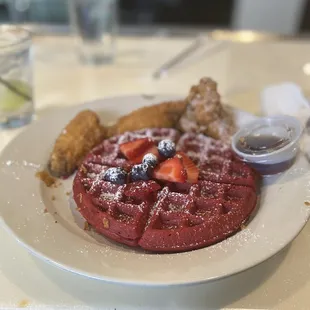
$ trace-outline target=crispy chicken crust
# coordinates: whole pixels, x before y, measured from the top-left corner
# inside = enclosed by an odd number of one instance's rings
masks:
[[[80,164],[83,159],[88,152],[105,138],[128,131],[133,131],[146,128],[153,128],[164,127],[168,128],[175,127],[177,122],[181,116],[186,107],[186,101],[172,101],[162,103],[155,105],[141,108],[119,119],[116,125],[109,127],[101,126],[99,119],[96,113],[88,110],[83,111],[76,115],[64,129],[57,139],[49,160],[48,167],[51,174],[56,177],[65,177],[71,175]]]
[[[71,120],[58,137],[56,141],[48,164],[49,172],[56,177],[65,177],[71,175],[79,165],[87,153],[103,139],[105,135],[105,128],[100,125],[99,119],[96,113],[90,110],[86,110],[79,113]]]
[[[107,136],[110,137],[117,134],[121,134],[127,131],[133,131],[146,128],[174,128],[185,110],[187,103],[183,100],[178,101],[173,101],[165,102],[158,104],[150,106],[140,108],[120,118],[114,126],[107,128]]]
[[[89,110],[82,111],[68,124],[57,139],[48,164],[49,170],[52,175],[58,177],[66,177],[73,173],[85,156],[90,150],[104,139],[129,131],[133,131],[146,128],[176,128],[184,132],[193,132],[202,133],[216,139],[229,139],[236,129],[233,112],[222,105],[217,89],[217,84],[211,78],[202,78],[197,85],[191,87],[189,94],[185,100],[173,101],[169,101],[154,105],[140,108],[120,118],[115,125],[108,127],[102,126],[96,113]]]

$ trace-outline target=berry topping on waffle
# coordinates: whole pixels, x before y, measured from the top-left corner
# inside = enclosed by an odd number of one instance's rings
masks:
[[[186,172],[183,165],[181,158],[177,156],[174,157],[169,159],[168,159],[163,162],[154,170],[154,175],[153,173],[154,178],[160,180],[165,181],[182,183],[186,182]]]
[[[136,140],[123,143],[120,146],[120,150],[123,155],[129,160],[133,163],[140,163],[142,160],[145,154],[150,153],[152,153],[152,151],[154,147],[154,143],[151,139],[147,138],[141,138]]]
[[[154,168],[158,163],[158,159],[156,155],[155,157],[155,155],[151,153],[147,153],[146,156],[145,154],[142,160],[142,163],[146,164],[151,167]]]
[[[74,198],[80,212],[85,219],[96,231],[117,242],[156,252],[177,252],[198,249],[218,242],[237,232],[255,208],[257,199],[256,190],[257,174],[249,167],[237,159],[227,145],[207,137],[190,133],[180,136],[176,130],[161,128],[129,132],[107,139],[90,152],[80,167],[75,177],[73,187]],[[163,140],[171,140],[175,146],[175,152],[170,159],[162,156],[150,156],[145,154],[158,152],[159,144]],[[130,176],[125,183],[112,181],[106,178],[111,168],[119,168]],[[137,172],[138,178],[133,178],[133,171]],[[156,165],[151,163],[156,157]]]
[[[124,169],[117,167],[113,167],[106,170],[103,177],[104,179],[105,180],[116,184],[120,184],[121,185],[126,183],[127,179],[127,173]]]
[[[131,178],[132,181],[147,180],[149,180],[151,177],[152,172],[152,168],[146,164],[144,163],[145,164],[141,163],[143,164],[134,165],[131,170],[130,174]]]
[[[159,154],[166,158],[169,158],[174,156],[176,152],[176,147],[174,142],[166,139],[159,142],[158,147]]]
[[[185,171],[186,173],[186,181],[190,183],[197,183],[199,174],[199,170],[197,166],[194,163],[186,154],[182,152],[178,152],[177,155],[181,160]]]

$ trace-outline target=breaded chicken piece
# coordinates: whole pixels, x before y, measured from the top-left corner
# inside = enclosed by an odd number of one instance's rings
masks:
[[[95,112],[88,110],[84,110],[76,115],[63,130],[57,139],[50,157],[48,165],[49,170],[52,175],[58,177],[65,177],[71,175],[81,162],[87,153],[95,146],[102,141],[105,135],[105,128],[101,125],[98,117]]]
[[[120,118],[114,126],[108,127],[102,126],[96,113],[88,110],[80,112],[65,128],[56,140],[48,165],[49,170],[52,175],[58,177],[65,177],[71,175],[91,149],[98,144],[105,138],[128,131],[133,131],[146,128],[174,128],[186,107],[185,101],[171,101],[138,109],[127,115]]]
[[[70,176],[79,165],[90,150],[106,138],[129,131],[133,131],[148,128],[177,128],[185,132],[193,132],[202,133],[216,139],[229,139],[234,132],[236,128],[232,111],[225,108],[221,103],[220,96],[217,91],[217,84],[212,79],[206,78],[202,78],[199,83],[191,88],[189,94],[185,100],[163,102],[155,105],[140,108],[120,118],[115,125],[108,127],[102,126],[96,113],[88,110],[80,112],[65,128],[57,139],[48,164],[50,172],[53,176],[60,177]]]
[[[121,134],[127,131],[133,131],[142,129],[147,128],[175,128],[178,121],[184,112],[187,104],[183,99],[179,101],[173,101],[165,102],[158,104],[150,106],[140,108],[120,118],[114,126],[107,128],[107,136],[110,137],[117,134]]]
[[[217,89],[217,83],[209,78],[202,78],[199,82],[199,84],[191,87],[189,94],[185,100],[188,104],[185,112],[180,119],[177,127],[184,132],[191,132],[202,133],[216,139],[226,140],[230,138],[235,131],[236,127],[233,112],[227,108],[221,103],[221,99]]]

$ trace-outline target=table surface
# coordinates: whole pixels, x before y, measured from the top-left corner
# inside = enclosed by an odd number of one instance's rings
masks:
[[[125,37],[119,39],[117,58],[113,64],[97,67],[83,65],[77,59],[72,37],[41,36],[34,39],[34,77],[37,118],[46,116],[53,110],[70,105],[75,105],[91,100],[109,96],[132,94],[169,93],[184,95],[192,84],[203,76],[210,76],[218,81],[223,100],[234,106],[256,114],[260,113],[259,102],[259,94],[262,88],[272,83],[287,81],[295,82],[302,86],[306,94],[310,94],[309,71],[306,64],[310,61],[310,41],[260,42],[248,44],[210,42],[206,50],[198,53],[180,66],[169,72],[168,76],[156,82],[152,82],[149,77],[153,70],[190,43],[190,38],[142,37]],[[110,284],[86,278],[61,270],[34,257],[18,244],[13,237],[0,227],[0,308],[9,307],[28,307],[38,309],[60,308],[91,309],[240,309],[310,309],[309,293],[310,289],[310,224],[308,224],[294,242],[286,249],[274,257],[258,266],[240,274],[217,282],[190,287],[156,288],[134,287]],[[24,128],[16,130],[0,131],[0,152],[6,144]]]

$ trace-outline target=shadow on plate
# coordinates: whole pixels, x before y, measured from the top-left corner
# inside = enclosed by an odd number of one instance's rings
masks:
[[[126,307],[131,306],[131,310],[151,306],[157,309],[218,309],[230,305],[238,300],[254,291],[277,272],[277,269],[281,264],[287,254],[288,248],[274,257],[262,264],[249,270],[234,276],[224,279],[205,284],[186,286],[182,286],[159,288],[138,287],[122,285],[110,284],[97,280],[90,279],[54,268],[41,261],[36,258],[33,258],[36,264],[41,271],[63,291],[67,292],[71,296],[90,306],[97,307],[102,306],[103,302],[106,307]],[[283,291],[274,297],[275,304],[277,299],[285,299],[291,292]],[[302,286],[306,279],[302,278],[297,285]],[[261,300],[257,299],[255,306],[261,308],[260,304]]]

